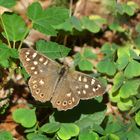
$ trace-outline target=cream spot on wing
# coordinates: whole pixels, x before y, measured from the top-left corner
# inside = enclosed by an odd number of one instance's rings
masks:
[[[48,64],[48,60],[47,60],[42,64],[47,65]]]
[[[40,85],[43,85],[44,83],[45,82],[41,79],[39,82]]]
[[[85,87],[86,89],[89,88],[89,85],[85,84]]]
[[[38,82],[36,81],[35,79],[32,83],[34,84]]]
[[[34,65],[37,65],[39,63],[37,61],[33,61]]]
[[[98,84],[97,86],[100,88],[102,86]]]
[[[37,53],[34,53],[32,56],[32,58],[35,58],[37,55]]]
[[[85,76],[83,79],[83,82],[87,82],[87,78]]]
[[[34,71],[35,76],[37,74],[39,73],[36,71]]]
[[[40,57],[39,60],[41,62],[43,62],[43,57]]]
[[[95,88],[92,89],[94,93],[96,90]]]
[[[78,81],[81,81],[81,76],[79,76],[78,79]]]
[[[43,70],[41,69],[38,71],[43,72]]]
[[[31,70],[34,70],[35,68],[36,67],[31,67]]]
[[[93,85],[95,83],[95,79],[92,79],[91,81],[91,85]]]
[[[31,53],[29,52],[25,52],[26,55],[29,55]]]
[[[78,91],[79,96],[81,93],[81,91]]]
[[[27,51],[27,52],[24,53],[27,55],[29,55],[31,53]]]
[[[26,61],[30,61],[30,59],[28,58],[26,58]]]
[[[83,90],[83,94],[86,94],[86,90]]]
[[[72,102],[75,102],[75,98],[73,96],[72,98]]]
[[[71,96],[71,92],[66,94],[68,98],[69,97]]]

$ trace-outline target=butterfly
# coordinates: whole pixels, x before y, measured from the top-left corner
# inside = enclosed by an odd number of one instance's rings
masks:
[[[32,96],[33,96],[35,100],[42,102],[50,101],[51,102],[53,107],[56,108],[61,111],[62,110],[66,110],[71,109],[76,106],[79,102],[81,100],[85,100],[90,99],[97,96],[102,95],[105,93],[105,87],[96,79],[86,74],[73,70],[71,70],[68,66],[62,65],[61,65],[53,60],[44,55],[39,53],[35,50],[31,48],[22,48],[19,53],[20,59],[23,65],[30,76],[30,78],[28,84],[30,88]]]

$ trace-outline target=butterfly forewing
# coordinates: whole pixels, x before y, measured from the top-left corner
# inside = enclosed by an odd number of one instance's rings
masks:
[[[19,55],[20,55],[20,59],[22,63],[29,75],[33,75],[44,74],[51,71],[51,72],[57,70],[55,69],[60,69],[60,65],[54,61],[41,54],[40,54],[36,51],[34,49],[24,48],[22,50],[21,48]]]
[[[44,102],[49,101],[52,96],[54,94],[52,94],[55,88],[56,83],[57,85],[57,80],[59,79],[58,75],[61,68],[59,64],[51,60],[45,56],[40,54],[36,51],[32,49],[26,48],[24,48],[20,50],[20,59],[27,72],[28,72],[30,76],[31,74],[31,78],[29,80],[29,86],[31,90],[32,95],[35,99],[39,101]],[[50,84],[51,83],[53,84]]]

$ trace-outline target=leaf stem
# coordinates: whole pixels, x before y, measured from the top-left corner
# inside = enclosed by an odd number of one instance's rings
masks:
[[[23,43],[23,41],[25,38],[25,37],[29,31],[29,29],[28,27],[25,33],[24,32],[23,38],[20,43],[18,49],[19,50],[20,50]]]
[[[6,37],[8,44],[9,48],[11,48],[10,40],[9,40],[7,32],[3,21],[2,16],[0,16],[0,18],[4,31],[6,35]]]

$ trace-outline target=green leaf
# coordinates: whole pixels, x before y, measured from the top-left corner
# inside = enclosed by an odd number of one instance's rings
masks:
[[[126,81],[120,89],[119,93],[120,95],[120,97],[124,98],[128,98],[129,97],[137,94],[138,92],[138,88],[140,84],[140,82],[137,80],[129,80],[131,81]]]
[[[116,135],[114,134],[110,134],[102,137],[101,138],[100,140],[120,140],[120,138]]]
[[[92,51],[90,48],[85,48],[83,54],[84,57],[88,59],[96,59],[97,57],[98,56],[94,53]]]
[[[87,48],[85,48],[82,54],[78,53],[74,56],[74,64],[79,66],[79,69],[83,71],[89,71],[93,70],[93,65],[89,60],[97,57],[96,56],[95,54],[91,52],[91,49]]]
[[[138,126],[139,125],[140,127],[140,111],[138,111],[135,116],[135,120]]]
[[[140,63],[134,60],[131,60],[129,64],[127,66],[124,72],[124,76],[128,77],[126,78],[131,78],[135,77],[140,76]]]
[[[140,49],[140,42],[139,37],[140,39],[140,33],[134,38],[133,42],[134,40],[135,46],[138,48],[136,49]],[[140,32],[140,31],[139,30],[139,32]]]
[[[44,54],[50,58],[53,59],[61,58],[67,56],[70,51],[70,49],[65,47],[65,46],[57,44],[57,43],[49,41],[50,42],[46,42],[43,40],[41,40],[36,43],[36,47],[39,52]]]
[[[101,53],[102,51],[106,56],[111,57],[113,57],[114,56],[116,51],[118,47],[116,44],[105,43],[102,47],[101,49]]]
[[[135,12],[138,7],[138,6],[135,2],[129,1],[131,2],[127,2],[127,4],[122,4],[124,11],[124,12],[130,16],[133,16]]]
[[[106,110],[100,112],[96,112],[90,115],[82,115],[80,119],[75,123],[79,126],[80,130],[83,130],[87,128],[96,128],[93,126],[98,125],[100,125],[104,119],[105,117]]]
[[[139,34],[140,32],[140,23],[138,23],[135,28],[135,29]]]
[[[58,131],[60,127],[60,124],[56,122],[52,123],[48,123],[43,125],[40,129],[42,132],[50,133],[54,133]]]
[[[108,75],[113,76],[116,72],[116,66],[115,62],[113,62],[109,60],[103,60],[99,62],[97,66],[97,70],[102,73],[104,73]]]
[[[122,28],[119,24],[120,23],[115,23],[117,22],[110,24],[109,27],[111,30],[120,32],[124,32],[126,30]]]
[[[126,99],[124,100],[120,100],[117,104],[118,108],[122,111],[126,111],[130,109],[133,105],[133,101],[130,99]]]
[[[106,24],[107,22],[107,20],[106,19],[101,17],[102,16],[96,15],[92,15],[94,16],[90,16],[89,19],[94,21],[95,22],[97,26],[101,28],[103,24]]]
[[[100,31],[100,27],[98,26],[97,25],[94,20],[91,20],[87,17],[83,17],[81,20],[83,26],[81,27],[84,29],[86,29],[93,33],[96,33]]]
[[[120,100],[120,94],[117,92],[110,92],[109,95],[110,100],[115,103],[119,102]]]
[[[38,2],[34,2],[36,3],[33,3],[28,7],[27,16],[32,20],[33,24],[33,28],[36,29],[41,32],[47,35],[56,35],[57,33],[56,29],[55,31],[55,26],[59,26],[58,25],[63,23],[64,22],[69,18],[69,14],[68,10],[63,8],[57,7],[52,7],[48,8],[45,10],[43,10],[41,6]]]
[[[130,112],[130,114],[137,112],[139,109],[140,111],[140,99],[137,99],[139,100],[135,100],[137,101],[135,102],[133,107]]]
[[[0,131],[0,140],[13,140],[12,134],[10,132],[6,131]]]
[[[30,133],[28,134],[27,135],[27,139],[30,140],[51,140],[44,135],[35,133]]]
[[[71,24],[72,22],[73,28],[74,28],[79,31],[82,31],[82,26],[80,21],[77,17],[73,16],[71,16],[70,18]]]
[[[77,140],[99,140],[99,137],[97,133],[93,132],[82,132],[81,134],[80,132],[79,139]]]
[[[93,64],[89,61],[84,59],[80,61],[78,65],[80,70],[85,71],[92,71],[93,69]]]
[[[111,92],[115,92],[116,91],[120,88],[123,83],[123,82],[125,79],[125,78],[122,72],[118,72],[115,76],[113,80],[113,86],[111,90]]]
[[[128,64],[130,59],[130,47],[120,47],[119,49],[118,47],[117,56],[118,54],[117,66],[119,70],[123,70]]]
[[[2,15],[2,18],[3,22],[1,22],[5,25],[2,25],[3,28],[5,32],[3,32],[4,37],[9,40],[12,41],[19,41],[24,39],[28,32],[28,28],[27,28],[25,23],[23,19],[21,18],[22,17],[15,14],[12,14],[10,15],[6,13]]]
[[[79,127],[77,125],[70,123],[72,124],[68,123],[70,124],[66,123],[62,123],[64,124],[61,124],[61,126],[58,132],[57,133],[58,137],[63,140],[65,140],[70,139],[70,138],[78,135],[79,133]]]
[[[136,123],[132,120],[127,131],[126,132],[128,133],[124,136],[127,137],[128,140],[138,140],[140,137],[140,132],[139,134],[140,129],[136,126]]]
[[[63,23],[56,26],[55,25],[55,29],[67,31],[72,32],[73,29],[75,29],[79,31],[82,31],[82,27],[81,23],[79,19],[73,16],[72,16],[69,18],[64,22]]]
[[[126,15],[133,16],[134,15],[136,10],[138,7],[139,6],[135,3],[131,1],[130,2],[124,3],[120,4],[122,3],[118,3],[116,6],[116,10],[119,14],[123,15],[124,14],[128,14]]]
[[[8,48],[9,47],[5,44],[0,44],[0,55],[1,53],[0,58],[0,65],[5,68],[11,67],[10,66],[10,62],[9,64],[10,58],[18,58],[18,53],[16,49]]]
[[[11,8],[12,7],[16,4],[16,0],[0,0],[0,5],[6,7],[7,8]]]
[[[35,109],[30,109],[20,108],[22,109],[18,109],[14,111],[12,115],[15,122],[19,123],[24,127],[28,128],[33,127],[36,123],[37,119],[36,121]]]

